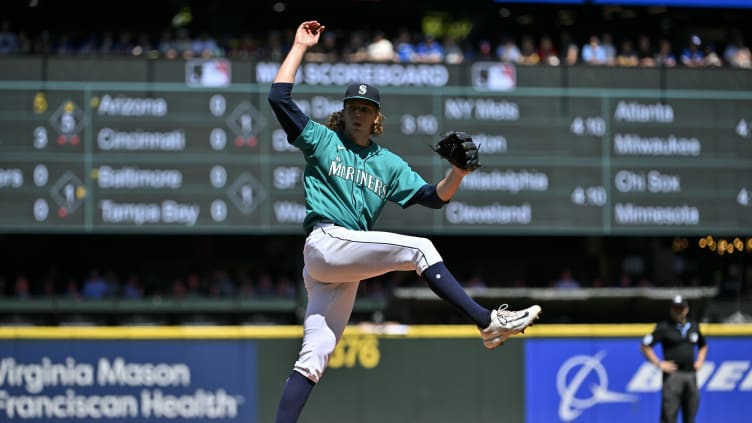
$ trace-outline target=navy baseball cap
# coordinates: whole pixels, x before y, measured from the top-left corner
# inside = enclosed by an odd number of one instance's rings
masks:
[[[352,99],[360,99],[372,102],[378,107],[380,108],[380,96],[379,92],[377,88],[368,84],[362,83],[355,83],[357,84],[352,84],[347,87],[346,93],[343,102]]]

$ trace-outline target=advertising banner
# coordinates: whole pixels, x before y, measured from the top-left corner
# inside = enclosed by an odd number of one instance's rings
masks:
[[[640,351],[640,338],[547,339],[526,339],[525,348],[525,406],[527,423],[573,422],[578,423],[618,423],[655,422],[659,421],[662,376],[659,370],[645,360]],[[705,364],[697,374],[701,394],[697,423],[740,423],[749,421],[749,402],[752,398],[752,338],[709,338],[708,343],[708,355]],[[662,350],[657,346],[656,350],[660,357]]]
[[[255,342],[247,340],[204,340],[200,342],[177,340],[0,340],[0,421],[17,421],[136,422],[140,421],[223,422],[257,422],[257,363]]]

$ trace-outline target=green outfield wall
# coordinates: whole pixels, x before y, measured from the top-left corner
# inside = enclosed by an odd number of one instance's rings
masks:
[[[219,327],[0,327],[0,415],[20,421],[40,416],[28,404],[37,404],[41,413],[53,413],[39,404],[52,404],[56,398],[72,395],[71,391],[88,401],[122,393],[125,403],[132,397],[143,402],[131,410],[130,421],[176,418],[163,409],[160,415],[145,402],[150,394],[183,405],[183,421],[273,421],[279,393],[295,359],[303,330],[300,326],[219,326]],[[465,325],[432,326],[380,325],[380,326],[349,326],[330,361],[330,367],[313,393],[300,422],[501,422],[513,423],[544,421],[536,417],[536,407],[553,411],[561,409],[563,400],[546,388],[554,385],[545,381],[550,375],[537,373],[533,379],[531,358],[544,367],[550,365],[568,348],[598,349],[597,356],[612,345],[626,351],[618,364],[598,359],[613,378],[608,389],[628,389],[614,384],[622,372],[632,385],[640,378],[639,339],[652,329],[652,325],[539,325],[492,352],[484,349],[474,327]],[[752,344],[752,325],[717,325],[716,323],[702,326],[710,341],[708,361],[716,363],[707,378],[709,388],[748,396],[752,388],[750,350],[744,351]],[[33,369],[76,368],[83,375],[90,362],[94,375],[90,384],[59,378],[40,389],[29,382]],[[227,394],[238,400],[227,407],[228,413],[211,418],[186,403],[205,400],[205,392]],[[190,382],[172,386],[165,370],[161,383],[154,382],[159,374],[155,369],[177,368],[190,370]],[[713,361],[723,342],[738,343],[727,348],[740,354]],[[598,406],[583,411],[577,422],[602,421],[597,416]],[[69,418],[68,421],[102,421],[104,418]],[[642,392],[648,404],[658,394]],[[732,385],[730,374],[738,374],[739,383]],[[531,405],[530,398],[539,395],[539,405]],[[542,387],[529,393],[529,386],[542,383]],[[722,370],[733,364],[733,372]]]

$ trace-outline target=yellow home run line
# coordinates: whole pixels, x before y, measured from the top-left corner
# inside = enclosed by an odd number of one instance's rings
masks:
[[[112,327],[26,327],[23,326],[0,327],[0,339],[264,339],[301,338],[303,333],[302,325],[276,325],[274,326],[171,326],[137,327],[122,326]],[[640,337],[652,331],[654,324],[631,324],[627,325],[611,324],[584,324],[580,325],[564,324],[539,324],[526,330],[525,337]],[[465,338],[478,336],[478,331],[471,325],[353,325],[346,329],[345,335],[360,335],[373,334],[390,338]],[[731,325],[727,324],[701,324],[702,332],[709,336],[752,336],[752,324]]]

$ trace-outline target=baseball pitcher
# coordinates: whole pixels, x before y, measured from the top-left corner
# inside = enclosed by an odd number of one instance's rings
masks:
[[[303,277],[308,297],[302,346],[292,372],[284,386],[276,417],[278,423],[296,422],[313,388],[323,375],[329,359],[349,320],[360,281],[394,271],[415,271],[436,294],[459,310],[478,327],[483,344],[490,350],[501,345],[510,337],[521,332],[538,318],[542,308],[535,305],[519,311],[508,310],[506,305],[490,310],[481,306],[465,293],[429,239],[371,230],[385,204],[390,201],[404,208],[415,205],[439,209],[452,199],[465,176],[480,166],[478,148],[468,135],[460,132],[447,133],[433,148],[451,164],[451,171],[436,184],[429,184],[399,156],[375,142],[374,138],[383,133],[382,103],[378,89],[366,83],[355,83],[346,88],[342,110],[332,114],[326,125],[315,122],[302,112],[292,100],[293,84],[297,70],[307,49],[317,43],[325,27],[316,21],[306,21],[299,25],[291,48],[279,69],[270,90],[268,100],[290,143],[301,151],[305,160],[304,183],[306,209]]]

